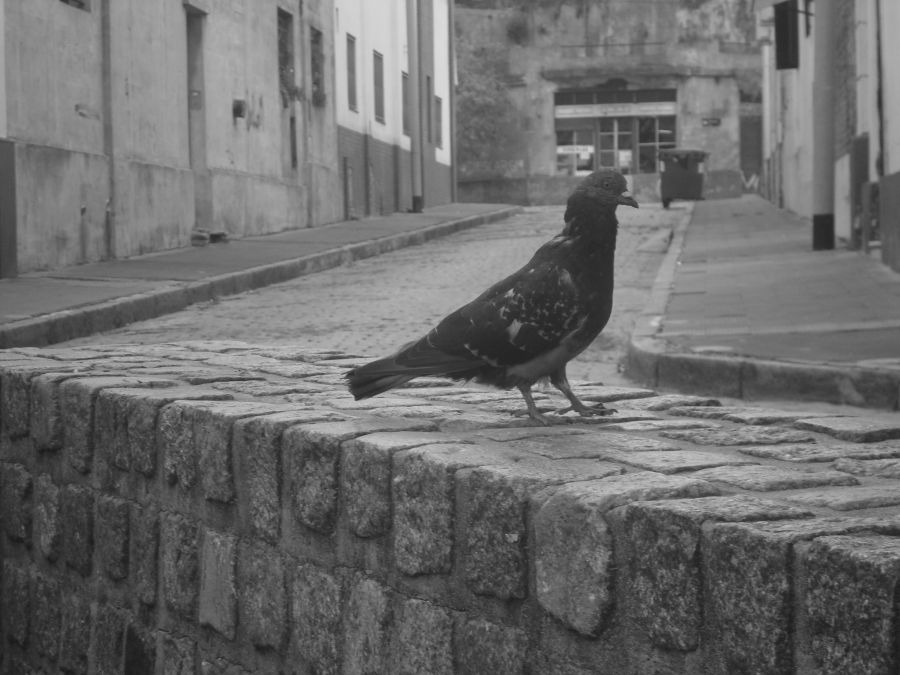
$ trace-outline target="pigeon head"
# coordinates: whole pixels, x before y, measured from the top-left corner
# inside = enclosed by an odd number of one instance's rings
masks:
[[[612,170],[600,170],[590,174],[578,185],[568,199],[566,212],[564,218],[567,223],[578,217],[595,218],[603,214],[614,214],[616,207],[621,204],[637,208],[638,204],[628,193],[628,187],[625,177],[619,172]]]

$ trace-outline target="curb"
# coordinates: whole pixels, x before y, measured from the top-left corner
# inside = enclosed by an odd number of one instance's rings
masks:
[[[900,409],[900,373],[859,366],[842,366],[831,363],[796,361],[782,361],[744,356],[725,356],[672,351],[664,339],[656,337],[669,300],[678,263],[683,251],[686,233],[693,214],[692,210],[690,216],[676,227],[669,249],[660,266],[647,307],[637,320],[624,359],[624,374],[637,383],[652,388],[747,400],[762,399],[781,399],[822,402],[895,411]]]
[[[0,326],[0,349],[19,347],[40,347],[119,328],[130,323],[149,319],[179,311],[193,304],[282,282],[402,248],[417,245],[470,228],[504,219],[521,212],[522,206],[511,206],[490,212],[435,224],[415,230],[346,245],[309,255],[220,275],[181,285],[123,297],[74,309],[60,311]]]

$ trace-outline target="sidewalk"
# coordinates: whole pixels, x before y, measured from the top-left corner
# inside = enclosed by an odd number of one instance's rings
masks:
[[[47,345],[116,328],[126,324],[177,311],[193,303],[257,288],[425,241],[517,213],[520,206],[455,203],[427,209],[421,214],[401,213],[236,240],[227,243],[187,248],[125,259],[80,265],[49,272],[26,274],[14,279],[0,280],[0,348]]]
[[[740,398],[784,398],[814,400],[897,410],[900,393],[900,277],[877,260],[849,250],[812,251],[810,223],[772,205],[757,195],[747,195],[738,199],[697,202],[691,222],[676,235],[658,276],[651,301],[632,338],[626,374],[651,386]]]

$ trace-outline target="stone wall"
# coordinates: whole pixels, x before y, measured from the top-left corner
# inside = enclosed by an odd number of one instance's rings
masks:
[[[616,401],[617,414],[538,428],[509,413],[523,405],[517,393],[462,388],[438,379],[355,404],[342,386],[343,371],[360,358],[226,342],[0,351],[0,497],[2,566],[0,644],[3,672],[240,673],[572,673],[895,672],[896,592],[900,571],[900,492],[896,483],[900,427],[881,418],[829,417],[802,419],[803,413],[720,406],[716,400],[586,384],[576,388],[587,401]]]

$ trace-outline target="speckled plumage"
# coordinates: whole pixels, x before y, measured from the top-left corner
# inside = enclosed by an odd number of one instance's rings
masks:
[[[440,375],[462,380],[473,380],[503,388],[520,388],[531,416],[544,424],[548,421],[535,408],[530,390],[534,382],[547,377],[569,400],[573,409],[582,414],[603,414],[602,410],[586,408],[571,392],[565,374],[566,363],[584,350],[604,328],[612,311],[613,269],[617,227],[615,209],[620,203],[637,207],[636,201],[624,195],[628,187],[623,176],[615,171],[596,171],[584,179],[568,198],[563,232],[539,248],[527,265],[497,283],[470,302],[447,316],[423,338],[402,347],[398,352],[348,372],[349,391],[358,399],[376,395],[414,378],[429,375]]]

